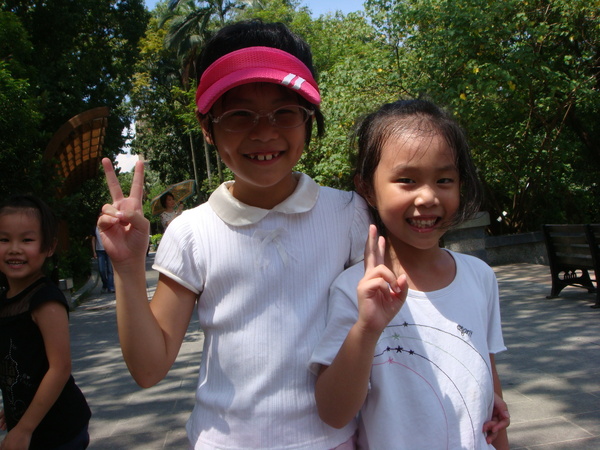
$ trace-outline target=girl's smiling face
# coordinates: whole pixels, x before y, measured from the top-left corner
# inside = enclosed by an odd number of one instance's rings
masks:
[[[236,177],[232,189],[233,196],[247,204],[264,208],[271,208],[280,203],[293,193],[296,183],[291,171],[300,158],[304,148],[306,133],[306,125],[286,129],[273,126],[267,117],[261,117],[255,127],[247,131],[233,132],[222,129],[218,123],[213,124],[211,137],[208,132],[208,118],[202,122],[208,141],[216,146],[223,161]],[[298,96],[289,89],[270,83],[250,83],[233,88],[226,93],[216,102],[211,111],[212,117],[218,117],[229,110],[244,109],[259,112],[269,112],[286,105],[299,105]]]
[[[371,203],[377,210],[388,232],[386,237],[394,247],[405,246],[425,250],[438,247],[439,240],[446,230],[446,226],[458,209],[460,200],[460,181],[454,158],[454,153],[442,136],[434,131],[426,131],[405,129],[391,135],[381,148],[381,158],[374,175]]]
[[[16,294],[32,283],[42,275],[42,268],[46,258],[53,254],[53,248],[47,251],[42,251],[42,237],[40,221],[34,210],[20,209],[13,212],[0,214],[0,270],[8,280],[11,292]]]

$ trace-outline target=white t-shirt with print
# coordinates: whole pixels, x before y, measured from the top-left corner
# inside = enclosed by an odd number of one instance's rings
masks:
[[[450,285],[437,291],[425,292],[409,290],[407,300],[400,311],[383,332],[376,347],[367,398],[360,412],[359,431],[359,448],[372,449],[489,449],[482,431],[483,424],[491,417],[493,402],[493,382],[489,355],[505,350],[501,329],[498,290],[495,275],[489,266],[476,257],[450,252],[456,262],[456,276]],[[327,328],[309,363],[312,371],[317,372],[320,364],[330,365],[358,316],[356,288],[364,273],[364,266],[360,263],[345,271],[334,283],[331,289]]]

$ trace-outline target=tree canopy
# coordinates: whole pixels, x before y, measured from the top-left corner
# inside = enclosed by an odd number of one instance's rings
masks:
[[[204,143],[194,112],[194,92],[197,82],[193,63],[207,37],[226,23],[249,18],[284,22],[312,45],[328,128],[324,138],[314,139],[297,167],[325,185],[352,190],[352,129],[362,115],[396,98],[426,96],[451,111],[467,131],[487,194],[486,208],[495,220],[490,228],[496,234],[537,230],[542,222],[600,222],[600,122],[600,11],[597,0],[506,0],[365,0],[365,12],[345,15],[339,12],[315,18],[298,0],[162,1],[150,15],[139,0],[94,0],[41,2],[0,0],[0,138],[4,150],[0,155],[2,167],[12,167],[10,182],[0,187],[4,195],[20,182],[32,191],[42,190],[45,178],[39,156],[53,132],[73,115],[95,106],[111,106],[111,117],[104,151],[111,157],[122,150],[130,120],[135,117],[136,134],[131,149],[146,156],[153,173],[148,193],[185,179],[196,178],[200,186],[197,202],[203,201],[219,182],[233,175],[221,164],[216,152]]]
[[[541,223],[598,220],[600,157],[598,114],[600,110],[600,21],[598,3],[576,0],[527,1],[453,0],[422,1],[367,0],[366,6],[375,26],[381,31],[386,45],[396,54],[399,85],[413,95],[425,94],[451,108],[469,132],[475,158],[487,191],[487,209],[500,220],[497,227],[500,232],[536,230]]]
[[[384,103],[402,97],[427,97],[450,110],[467,130],[486,193],[487,202],[485,206],[495,220],[490,229],[496,234],[538,230],[541,223],[599,221],[600,125],[597,120],[600,107],[600,23],[598,3],[581,0],[510,0],[502,2],[487,0],[366,0],[364,13],[344,15],[340,13],[313,18],[307,8],[294,1],[266,0],[231,4],[227,11],[202,23],[204,37],[225,23],[245,18],[282,21],[310,43],[314,54],[328,127],[324,138],[313,141],[297,167],[322,184],[352,190],[351,134],[354,124],[363,115]],[[160,110],[172,115],[172,121],[161,116],[162,127],[173,126],[169,153],[158,145],[148,151],[148,136],[165,135],[161,128],[149,128],[137,139],[159,164],[153,165],[161,174],[161,179],[174,181],[185,178],[177,169],[189,164],[189,154],[196,152],[203,179],[210,173],[215,182],[204,186],[204,198],[221,178],[212,169],[218,162],[214,152],[202,158],[198,149],[202,148],[201,136],[192,112],[194,108],[191,94],[187,105],[182,95],[175,103],[174,94],[193,90],[195,82],[183,87],[174,77],[160,104],[140,102],[141,109],[147,112]],[[175,67],[182,56],[180,45],[178,51],[164,54]],[[189,17],[191,4],[180,11],[180,16]],[[195,2],[204,7],[222,2]],[[197,39],[196,54],[202,46],[202,39]],[[223,176],[232,176],[224,169]]]
[[[92,180],[73,195],[58,202],[53,184],[62,181],[53,179],[51,169],[42,159],[45,148],[53,135],[66,121],[87,110],[100,106],[108,106],[110,110],[109,124],[104,143],[104,154],[113,158],[121,152],[127,138],[126,131],[133,119],[128,103],[135,63],[139,55],[138,42],[145,32],[149,15],[142,0],[55,0],[48,2],[16,0],[0,0],[0,146],[0,166],[2,170],[1,197],[17,193],[33,193],[46,200],[69,227],[73,243],[83,240],[96,219],[98,208],[106,199],[106,189],[100,189],[103,179]],[[74,266],[86,267],[80,262]]]

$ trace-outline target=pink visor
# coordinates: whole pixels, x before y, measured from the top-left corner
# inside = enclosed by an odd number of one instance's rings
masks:
[[[320,104],[320,95],[318,86],[310,71],[304,63],[289,53],[275,48],[258,46],[245,48],[226,54],[210,65],[202,75],[196,94],[196,104],[200,113],[206,114],[218,98],[231,88],[241,85],[256,82],[266,82],[279,84],[295,91],[309,102],[316,105]]]

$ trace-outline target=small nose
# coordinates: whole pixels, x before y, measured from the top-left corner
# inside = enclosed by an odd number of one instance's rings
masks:
[[[432,187],[428,185],[423,185],[418,191],[415,203],[416,206],[423,206],[427,207],[434,206],[438,203],[438,198],[436,190]]]
[[[253,139],[257,139],[262,141],[266,141],[277,137],[279,132],[277,127],[274,126],[269,115],[265,114],[260,115],[256,124],[251,131],[250,137]]]

